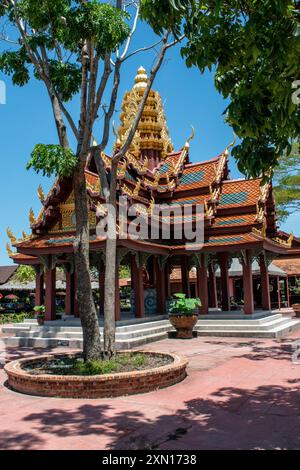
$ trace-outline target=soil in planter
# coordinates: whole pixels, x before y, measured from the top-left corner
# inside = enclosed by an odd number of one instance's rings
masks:
[[[74,357],[67,356],[65,357],[53,358],[46,360],[37,361],[32,363],[24,364],[22,369],[33,375],[42,375],[46,374],[51,375],[80,375],[85,376],[137,371],[155,368],[167,365],[174,361],[171,357],[160,355],[136,353],[137,354],[123,353],[118,353],[113,359],[109,360],[90,361],[85,363],[82,358],[78,356]]]

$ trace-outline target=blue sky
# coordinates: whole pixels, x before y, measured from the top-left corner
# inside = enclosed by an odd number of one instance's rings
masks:
[[[26,170],[26,164],[36,143],[57,143],[57,137],[47,96],[43,85],[35,80],[24,88],[13,87],[10,79],[0,74],[0,80],[5,81],[7,93],[5,105],[0,105],[0,210],[1,216],[0,245],[0,265],[11,264],[6,252],[5,246],[7,241],[6,226],[10,227],[18,238],[23,230],[29,232],[28,214],[31,206],[37,216],[41,206],[37,193],[37,187],[41,183],[46,193],[49,189],[53,180]],[[186,69],[178,48],[169,52],[153,87],[160,92],[164,103],[170,134],[176,149],[181,148],[191,131],[191,124],[195,129],[195,138],[191,145],[190,157],[192,161],[203,161],[217,156],[232,140],[232,130],[224,121],[223,111],[226,107],[226,103],[214,88],[213,74],[209,73],[201,75],[196,68]],[[122,99],[126,90],[130,90],[138,68],[141,64],[149,71],[154,59],[154,52],[149,52],[135,56],[124,65],[117,109],[114,119],[117,125]],[[299,235],[299,214],[293,214],[282,228],[288,231],[292,230]],[[150,34],[145,35],[145,28],[140,28],[136,39],[143,44],[151,43]],[[236,167],[234,160],[230,158],[231,178],[241,177]],[[76,115],[79,103],[75,99],[69,106],[70,111]],[[99,141],[101,133],[101,122],[99,122]]]

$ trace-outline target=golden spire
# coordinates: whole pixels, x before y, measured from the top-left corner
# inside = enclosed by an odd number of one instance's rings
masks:
[[[147,72],[143,66],[141,66],[138,70],[135,79],[135,83],[133,89],[142,89],[146,88],[148,80]]]
[[[24,229],[22,232],[23,240],[25,240],[28,236],[25,231]]]
[[[43,203],[45,200],[45,195],[42,187],[41,184],[40,184],[37,191],[38,191],[38,196],[41,202]]]
[[[9,257],[12,257],[13,256],[13,252],[9,243],[6,244],[6,249]]]
[[[30,225],[34,225],[36,222],[36,221],[32,207],[31,209],[30,207],[29,218]]]
[[[130,148],[130,153],[139,161],[140,153],[144,151],[153,150],[159,151],[162,159],[169,153],[173,151],[173,146],[169,134],[166,121],[163,102],[158,92],[150,90],[139,124]],[[140,67],[135,78],[135,82],[133,88],[125,94],[122,104],[122,110],[120,116],[120,124],[118,128],[118,137],[120,141],[120,145],[123,145],[127,138],[131,129],[140,105],[148,79],[146,71],[143,67]]]
[[[15,244],[17,240],[10,228],[8,226],[7,230],[7,234],[11,241],[12,245],[14,245]]]

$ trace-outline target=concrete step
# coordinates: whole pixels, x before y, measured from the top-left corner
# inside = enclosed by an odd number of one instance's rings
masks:
[[[199,336],[240,337],[274,338],[286,335],[295,329],[300,328],[300,321],[292,319],[288,316],[280,314],[273,314],[263,318],[249,319],[225,319],[219,318],[214,320],[200,318],[196,326]],[[82,348],[82,329],[77,322],[77,326],[66,325],[64,322],[56,322],[55,325],[49,323],[40,328],[34,320],[28,321],[28,320],[21,324],[10,326],[4,326],[1,332],[15,335],[3,339],[7,346],[46,348],[62,346],[73,348]],[[118,349],[123,349],[135,347],[155,341],[159,341],[168,337],[168,332],[173,330],[173,328],[168,320],[163,319],[142,323],[132,323],[116,327],[116,344]],[[100,326],[100,331],[103,339],[103,328]]]
[[[229,329],[218,329],[220,330],[212,329],[197,329],[198,336],[204,336],[227,337],[243,337],[270,338],[275,338],[282,337],[300,328],[300,322],[298,321],[291,320],[274,328],[270,329],[262,330],[253,329],[243,330],[239,330],[235,328]]]
[[[29,330],[21,329],[17,331],[17,336],[22,337],[48,338],[82,339],[82,331],[80,327],[75,331],[56,331],[56,329],[46,328],[41,328],[36,330]],[[134,331],[120,331],[117,327],[116,334],[116,338],[120,340],[126,340],[143,336],[149,335],[153,335],[169,331],[172,327],[168,321],[168,324],[164,325],[157,326],[152,328],[145,328],[142,330]],[[10,332],[12,331],[7,329],[6,333]],[[100,332],[103,334],[103,331]]]
[[[271,330],[276,327],[284,325],[291,320],[287,317],[285,318],[280,318],[274,319],[276,320],[271,319],[267,322],[261,323],[263,324],[253,322],[252,324],[248,322],[244,324],[237,323],[230,320],[228,320],[227,324],[219,323],[216,319],[215,323],[198,322],[195,329],[197,330],[209,330],[213,329],[217,331],[218,330],[230,330],[235,329],[233,330],[249,331],[247,330],[264,331]]]
[[[49,334],[53,336],[60,334],[82,334],[82,330],[80,326],[75,327],[57,326],[51,326],[45,325],[41,327],[36,324],[29,325],[24,323],[17,325],[9,326],[5,326],[1,329],[3,333],[16,334],[20,334],[24,332],[35,335],[38,334]],[[149,331],[153,333],[166,329],[166,330],[170,328],[170,322],[167,320],[159,322],[149,322],[145,324],[134,325],[123,327],[117,326],[116,331],[117,335],[129,335],[133,337],[138,335],[142,335]],[[100,333],[103,334],[103,329],[104,328],[100,327]]]
[[[289,317],[285,316],[281,314],[275,314],[271,315],[271,314],[262,318],[256,319],[255,318],[249,319],[245,315],[244,319],[224,318],[226,319],[219,318],[211,319],[204,315],[199,317],[198,324],[206,324],[210,325],[221,324],[227,325],[229,323],[233,323],[237,325],[262,325],[271,321]]]
[[[4,342],[7,347],[27,347],[42,348],[69,347],[73,349],[81,349],[83,345],[83,340],[79,338],[74,339],[68,338],[55,338],[47,337],[49,338],[37,337],[24,337],[17,336],[13,337],[2,338]],[[116,348],[119,350],[129,349],[140,346],[144,344],[162,340],[168,337],[167,331],[155,334],[151,334],[135,338],[124,340],[120,340],[116,339]]]

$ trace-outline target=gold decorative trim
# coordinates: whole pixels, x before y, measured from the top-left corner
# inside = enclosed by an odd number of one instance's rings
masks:
[[[7,231],[7,234],[11,241],[12,245],[13,245],[17,242],[17,238],[14,235],[10,228],[8,227],[6,231]]]
[[[40,183],[40,185],[38,187],[37,193],[38,191],[38,196],[42,204],[45,201],[46,197],[45,195],[42,187]]]

